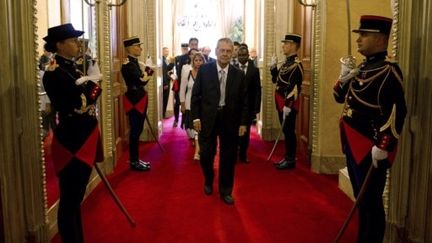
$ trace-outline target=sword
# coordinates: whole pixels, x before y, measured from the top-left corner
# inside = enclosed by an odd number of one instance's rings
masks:
[[[165,150],[160,143],[157,137],[154,132],[154,130],[153,130],[151,125],[148,119],[148,117],[146,114],[145,120],[146,120],[149,127],[149,129],[153,137],[156,141],[159,147],[164,154]]]
[[[346,8],[347,14],[348,32],[347,30],[348,36],[348,56],[352,56],[352,50],[351,46],[352,42],[351,37],[351,23],[350,6],[350,0],[346,0]]]
[[[134,228],[136,227],[136,223],[132,217],[130,215],[118,197],[115,193],[107,179],[100,169],[96,162],[95,167],[95,168],[102,181],[117,205],[126,217],[131,226]]]
[[[274,144],[272,149],[267,159],[267,161],[271,161],[270,160],[274,152],[283,131],[283,128],[286,120],[286,116],[284,116],[281,126],[280,130]]]
[[[350,211],[344,223],[338,233],[333,243],[338,243],[343,234],[347,227],[355,211],[363,197],[365,192],[368,187],[369,182],[374,169],[373,163],[371,163],[371,164],[366,175],[366,177],[360,190],[355,202]]]
[[[352,54],[352,48],[351,29],[351,24],[350,5],[350,0],[346,0],[346,4],[347,20],[347,25],[348,31],[347,29],[348,45],[348,55],[345,57],[340,58],[340,62],[349,67],[353,70],[356,66],[356,60],[354,56]]]

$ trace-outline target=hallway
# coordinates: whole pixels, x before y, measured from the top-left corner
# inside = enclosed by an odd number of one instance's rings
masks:
[[[205,196],[202,190],[203,181],[199,162],[192,160],[194,148],[186,139],[184,130],[172,127],[173,118],[164,121],[164,133],[160,140],[166,151],[162,153],[156,143],[142,143],[141,148],[141,159],[152,162],[151,172],[137,172],[129,170],[127,163],[127,153],[121,158],[109,179],[114,189],[137,223],[136,228],[131,228],[103,186],[99,185],[84,202],[82,210],[86,242],[258,242],[332,242],[353,202],[337,188],[337,177],[312,173],[307,162],[300,157],[296,171],[277,171],[266,159],[273,143],[259,140],[254,128],[249,154],[250,164],[238,163],[236,170],[236,181],[233,195],[236,201],[234,206],[227,206],[218,197],[216,180],[214,184],[215,192],[211,197]],[[353,242],[355,238],[355,218],[352,224],[347,230],[342,242]],[[279,146],[274,157],[279,160],[278,152],[283,148]],[[52,242],[60,242],[57,236]]]

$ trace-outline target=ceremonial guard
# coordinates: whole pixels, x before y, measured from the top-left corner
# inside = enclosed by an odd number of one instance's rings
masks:
[[[127,86],[127,90],[123,99],[125,111],[128,116],[130,128],[129,135],[129,158],[130,166],[131,170],[146,171],[150,169],[150,162],[145,162],[139,159],[139,138],[141,133],[142,133],[147,111],[148,101],[148,94],[144,88],[152,77],[154,71],[149,67],[144,65],[144,63],[137,61],[142,52],[141,43],[138,37],[132,37],[124,40],[123,43],[128,55],[128,56],[121,68],[121,72]]]
[[[101,92],[101,87],[88,76],[82,76],[75,64],[74,59],[78,54],[80,44],[77,38],[85,32],[76,30],[71,24],[58,25],[48,29],[48,36],[44,37],[46,50],[55,53],[55,57],[45,71],[43,78],[43,83],[54,110],[58,115],[58,124],[53,132],[52,149],[52,155],[55,169],[59,179],[60,196],[57,222],[60,236],[63,242],[84,242],[81,218],[80,205],[84,197],[87,185],[94,163],[103,161],[103,153],[96,115],[96,102]],[[95,78],[99,80],[101,76]]]
[[[295,130],[296,117],[299,107],[299,99],[303,77],[303,67],[299,58],[297,55],[297,50],[299,49],[301,41],[301,36],[294,34],[287,34],[282,41],[283,45],[282,47],[284,55],[286,55],[286,60],[278,70],[277,65],[276,59],[271,67],[272,82],[276,84],[275,99],[276,107],[285,138],[285,155],[283,159],[277,163],[275,165],[277,169],[291,169],[295,168],[296,160],[296,146],[297,140]]]
[[[386,171],[391,165],[395,157],[397,142],[403,126],[405,116],[407,111],[402,84],[403,77],[399,66],[387,56],[388,39],[392,24],[392,19],[379,16],[361,16],[359,29],[352,31],[359,34],[357,41],[359,53],[367,58],[356,69],[354,60],[351,56],[341,59],[342,65],[341,74],[334,87],[334,98],[339,103],[344,103],[343,113],[340,122],[341,141],[354,194],[357,198],[370,167],[372,170],[363,197],[358,201],[359,215],[359,229],[357,242],[374,243],[383,241],[385,226],[385,215],[382,196],[386,179]]]

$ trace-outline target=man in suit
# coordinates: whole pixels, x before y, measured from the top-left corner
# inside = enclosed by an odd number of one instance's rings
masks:
[[[187,50],[186,53],[176,57],[175,60],[175,64],[176,74],[179,79],[178,80],[178,87],[181,87],[180,81],[181,82],[180,76],[181,78],[182,69],[183,65],[191,63],[190,62],[190,58]],[[180,108],[180,103],[179,90],[175,90],[177,91],[174,91],[174,115],[175,119],[173,125],[173,127],[177,127],[179,118]],[[188,43],[189,50],[192,49],[198,49],[198,44],[199,42],[197,38],[193,37],[189,39],[189,45]],[[182,52],[183,50],[183,43],[182,45]]]
[[[258,67],[258,60],[256,48],[252,47],[251,49],[250,47],[250,53],[249,51],[250,56],[250,60],[252,60],[255,66]]]
[[[248,120],[247,127],[245,135],[239,138],[239,160],[244,163],[249,163],[249,160],[247,156],[247,150],[249,145],[250,137],[250,128],[253,121],[256,117],[256,114],[260,112],[261,98],[261,93],[260,76],[259,69],[254,65],[253,61],[249,59],[249,54],[248,50],[246,46],[241,46],[238,51],[238,59],[240,64],[240,68],[245,74],[245,79],[247,84],[248,96]]]
[[[163,87],[163,114],[162,112],[163,118],[166,118],[166,113],[167,105],[169,97],[170,89],[169,91],[170,83],[170,77],[168,73],[169,71],[173,69],[174,65],[174,63],[169,63],[168,59],[169,51],[168,47],[163,47],[162,54],[162,67]]]
[[[202,65],[199,70],[193,87],[191,101],[191,114],[195,130],[199,132],[199,141],[201,149],[200,156],[200,162],[203,172],[205,180],[204,185],[204,193],[211,196],[213,189],[214,169],[213,167],[217,144],[217,138],[219,138],[220,157],[219,161],[219,191],[221,199],[228,205],[232,205],[234,202],[232,195],[234,180],[235,163],[237,158],[238,141],[238,137],[245,134],[248,117],[248,111],[247,88],[244,77],[244,73],[240,70],[229,64],[233,50],[233,44],[230,38],[223,38],[218,40],[216,51],[217,61]]]
[[[238,54],[238,50],[240,46],[240,43],[236,41],[235,40],[233,44],[234,46],[233,53],[231,59],[230,64],[238,68],[239,68]]]
[[[272,83],[276,83],[275,99],[280,123],[283,124],[283,130],[285,137],[285,157],[275,165],[277,169],[291,169],[295,168],[296,162],[296,146],[297,140],[295,130],[296,116],[298,112],[301,89],[303,77],[303,67],[300,60],[297,55],[297,52],[300,46],[301,40],[301,36],[294,34],[287,34],[281,42],[283,43],[282,48],[283,52],[286,57],[286,60],[278,70],[276,63],[271,66]]]
[[[205,46],[202,48],[202,52],[203,54],[205,59],[205,63],[212,62],[216,61],[217,60],[209,56],[211,52],[211,48],[209,46]]]

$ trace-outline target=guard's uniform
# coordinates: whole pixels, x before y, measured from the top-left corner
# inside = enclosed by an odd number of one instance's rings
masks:
[[[103,159],[98,126],[98,121],[96,117],[96,101],[100,94],[101,90],[100,86],[92,81],[88,81],[81,85],[76,85],[75,81],[82,76],[77,69],[73,61],[69,60],[57,55],[55,58],[56,64],[49,67],[44,74],[43,81],[45,89],[51,101],[53,107],[58,114],[59,123],[54,131],[53,146],[53,152],[54,165],[58,174],[75,158],[86,164],[91,168],[95,161],[102,161]]]
[[[355,197],[357,196],[366,176],[368,169],[372,163],[371,150],[374,145],[389,152],[388,158],[380,162],[380,166],[375,170],[364,196],[360,203],[358,242],[382,242],[385,226],[385,217],[382,199],[382,195],[385,184],[387,168],[391,166],[395,156],[397,144],[407,110],[405,102],[402,84],[402,73],[397,64],[386,59],[387,52],[382,52],[369,57],[359,66],[360,72],[354,79],[344,85],[338,81],[334,87],[334,96],[337,102],[345,104],[340,122],[340,131],[343,149],[347,160],[347,166]]]
[[[337,102],[344,103],[344,108],[341,120],[341,130],[343,142],[347,144],[353,156],[354,162],[358,165],[362,163],[369,154],[372,146],[376,145],[380,148],[391,152],[388,159],[390,163],[394,161],[394,154],[401,129],[403,125],[406,112],[406,107],[402,85],[402,74],[400,69],[397,64],[386,59],[387,52],[382,52],[369,57],[359,66],[360,72],[353,81],[343,85],[338,82],[334,88],[334,95]]]
[[[139,139],[141,132],[142,134],[148,103],[148,95],[144,87],[148,83],[148,79],[145,74],[141,69],[137,58],[130,56],[127,59],[122,65],[121,72],[126,83],[127,89],[123,99],[125,111],[128,115],[130,128],[129,143],[129,150],[131,167],[134,168],[142,167],[139,161]],[[148,163],[145,167],[147,167]]]
[[[387,51],[369,54],[372,49],[371,43],[367,43],[360,51],[367,54],[365,61],[358,66],[359,72],[356,76],[344,82],[338,80],[334,88],[334,98],[339,103],[345,103],[340,123],[340,129],[342,148],[346,156],[347,166],[355,197],[357,197],[366,177],[368,170],[373,162],[373,157],[387,159],[377,161],[377,167],[372,170],[369,183],[358,206],[359,210],[358,243],[374,243],[383,241],[385,228],[385,215],[382,196],[385,185],[387,169],[391,166],[395,156],[397,144],[407,111],[402,84],[403,77],[400,69],[397,64],[387,58]],[[373,41],[372,33],[382,36],[389,36],[392,24],[392,19],[380,16],[365,15],[360,17],[360,28],[352,31],[360,33],[359,42],[362,43],[364,37],[367,41]]]
[[[275,65],[271,70],[272,82],[276,83],[275,98],[276,108],[278,112],[280,122],[282,125],[283,117],[283,107],[285,106],[291,108],[291,111],[287,117],[283,129],[285,137],[285,160],[291,163],[295,163],[296,149],[296,143],[297,141],[295,131],[296,116],[298,112],[300,99],[299,99],[303,77],[303,67],[300,60],[296,54],[291,56],[287,57],[286,61],[278,70]]]
[[[58,214],[58,225],[60,234],[65,242],[79,242],[82,238],[82,229],[80,217],[80,203],[82,202],[86,188],[94,163],[103,161],[103,153],[98,125],[98,121],[96,117],[96,101],[102,89],[96,83],[89,81],[80,85],[76,85],[75,82],[81,75],[76,69],[74,62],[57,55],[55,58],[56,64],[49,66],[45,72],[43,78],[43,83],[46,91],[50,99],[52,106],[58,115],[58,124],[53,132],[54,134],[52,144],[52,157],[55,169],[59,178],[60,196],[60,200]]]

